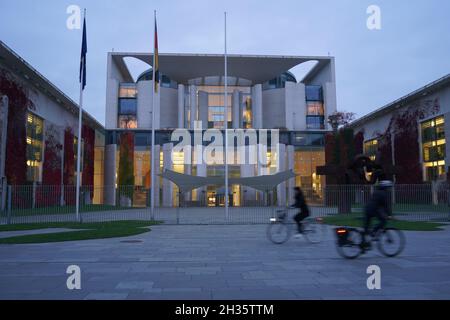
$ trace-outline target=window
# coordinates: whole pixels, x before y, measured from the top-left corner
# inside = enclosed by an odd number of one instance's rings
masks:
[[[122,83],[120,86],[119,93],[119,97],[122,98],[136,98],[137,96],[137,91],[136,87],[134,83]]]
[[[306,125],[307,129],[325,129],[324,113],[323,95],[322,91],[322,87],[317,85],[306,85],[305,88],[305,92],[307,107]]]
[[[119,124],[119,128],[126,129],[132,129],[137,128],[137,119],[135,115],[119,115],[118,120]]]
[[[377,139],[373,139],[365,142],[364,143],[364,154],[374,161],[376,160],[376,155],[378,148],[378,141]]]
[[[137,92],[135,84],[122,83],[119,90],[118,111],[118,128],[129,129],[137,128],[137,102],[136,95],[137,97]]]
[[[27,181],[32,182],[41,182],[42,162],[43,138],[43,119],[31,113],[27,113],[26,134],[26,141],[27,145],[26,149],[27,167]]]
[[[131,114],[132,115],[136,115],[137,109],[137,100],[133,98],[119,98],[119,114],[123,115],[127,115]]]
[[[422,152],[424,164],[425,181],[431,181],[436,180],[444,175],[445,175],[445,163],[446,149],[445,128],[444,130],[445,123],[443,115],[421,123],[422,141]]]
[[[306,101],[323,101],[323,91],[321,86],[315,85],[306,85],[305,88]]]
[[[325,128],[324,123],[324,116],[307,116],[306,119],[306,123],[307,129],[323,129]]]
[[[324,114],[324,107],[322,102],[318,101],[313,101],[315,102],[307,102],[307,115],[312,115],[323,116]]]

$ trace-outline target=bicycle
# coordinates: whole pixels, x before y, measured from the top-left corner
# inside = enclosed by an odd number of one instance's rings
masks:
[[[276,244],[282,244],[289,240],[293,232],[294,226],[296,229],[296,223],[289,223],[288,218],[288,209],[282,209],[276,211],[278,216],[270,218],[270,223],[267,229],[267,236],[270,241]],[[321,242],[325,232],[325,227],[320,218],[315,218],[309,217],[302,221],[302,234],[309,242],[314,244]]]
[[[371,234],[365,237],[368,238],[368,246],[363,248],[362,243],[364,230],[358,228],[346,227],[339,227],[334,229],[337,239],[337,252],[343,257],[347,259],[354,259],[373,248],[372,243],[377,242],[378,250],[387,257],[394,257],[398,255],[403,251],[405,244],[405,236],[398,228],[388,227],[378,230],[376,234],[370,233]]]

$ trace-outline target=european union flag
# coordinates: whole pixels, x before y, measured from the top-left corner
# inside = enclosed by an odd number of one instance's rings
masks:
[[[86,20],[84,16],[83,26],[82,45],[81,52],[80,67],[80,71],[79,80],[82,85],[82,86],[83,91],[86,85],[86,63],[87,45],[86,24]]]

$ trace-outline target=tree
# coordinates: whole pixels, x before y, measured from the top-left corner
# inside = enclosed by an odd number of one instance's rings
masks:
[[[345,127],[352,121],[353,121],[356,115],[352,112],[340,111],[335,111],[333,114],[329,115],[328,119],[328,123],[332,126],[333,131],[336,133],[340,127]]]

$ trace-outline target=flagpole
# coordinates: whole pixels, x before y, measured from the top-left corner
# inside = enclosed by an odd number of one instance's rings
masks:
[[[224,36],[224,71],[225,75],[224,90],[224,114],[225,148],[225,214],[227,221],[229,217],[228,203],[229,199],[228,184],[228,135],[227,131],[228,129],[228,91],[227,93],[228,87],[227,78],[228,74],[227,65],[227,14],[228,13],[224,12],[224,25],[225,29]]]
[[[152,94],[152,107],[151,142],[151,219],[154,220],[154,212],[155,194],[154,190],[155,184],[155,157],[156,159],[155,150],[155,132],[154,128],[155,118],[155,64],[155,54],[156,24],[156,10],[154,10],[154,34],[153,59],[152,72],[153,76],[152,87],[153,87]]]
[[[83,66],[80,70],[80,86],[79,109],[78,129],[77,158],[77,168],[76,191],[76,221],[81,222],[79,209],[80,195],[80,181],[81,159],[81,154],[82,132],[82,125],[83,101],[84,71]],[[86,15],[86,9],[84,9],[84,22]],[[83,25],[83,37],[84,37],[85,25]],[[82,60],[86,58],[81,57]],[[86,63],[84,60],[82,63]]]

